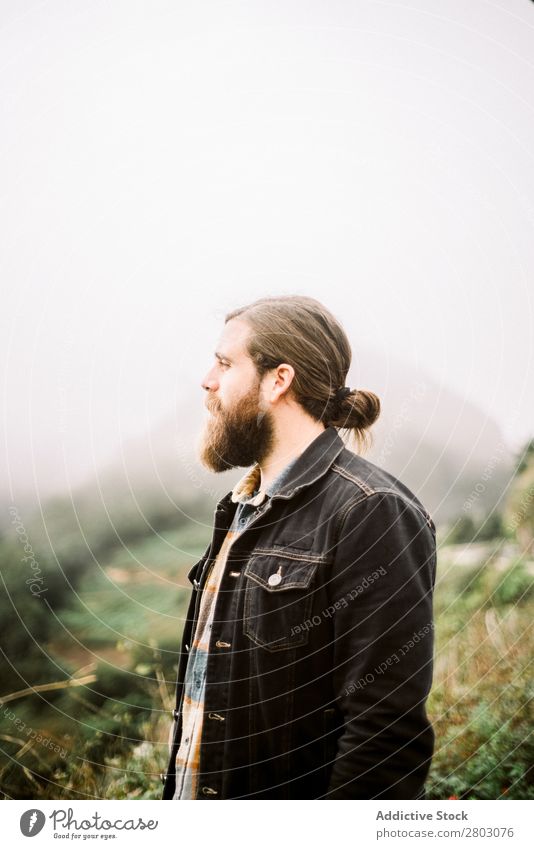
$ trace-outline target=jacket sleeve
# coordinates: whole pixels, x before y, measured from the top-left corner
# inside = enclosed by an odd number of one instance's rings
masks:
[[[411,503],[395,493],[379,491],[348,505],[340,515],[338,535],[328,595],[336,610],[333,618],[333,675],[336,703],[342,714],[342,729],[325,799],[424,799],[424,785],[433,751],[434,733],[426,715],[425,703],[432,681],[433,637],[432,597],[436,564],[435,526],[432,520]]]

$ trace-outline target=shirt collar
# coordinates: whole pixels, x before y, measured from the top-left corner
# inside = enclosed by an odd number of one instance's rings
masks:
[[[264,490],[260,490],[261,476],[261,469],[257,462],[236,484],[232,490],[231,499],[234,502],[248,503],[256,506],[262,503],[268,493]],[[252,494],[257,490],[259,490],[253,498]]]
[[[249,470],[245,474],[237,483],[232,491],[231,498],[234,502],[244,502],[256,506],[260,505],[269,496],[273,495],[283,484],[295,460],[291,460],[284,468],[274,480],[264,489],[260,489],[261,481],[261,470],[258,462]]]

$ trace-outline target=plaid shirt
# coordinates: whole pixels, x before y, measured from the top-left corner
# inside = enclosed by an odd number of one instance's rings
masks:
[[[232,523],[211,567],[202,593],[197,624],[189,655],[185,678],[182,708],[182,729],[181,740],[176,759],[176,787],[173,799],[180,800],[198,799],[198,775],[202,737],[207,664],[213,618],[220,581],[226,565],[228,552],[234,540],[245,528],[259,505],[281,487],[294,461],[291,461],[265,490],[260,490],[261,472],[259,465],[255,464],[238,482],[232,491],[232,501],[239,503]]]

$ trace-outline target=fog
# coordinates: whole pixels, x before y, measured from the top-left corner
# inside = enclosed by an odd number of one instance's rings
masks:
[[[125,444],[201,405],[200,380],[209,366],[226,310],[267,294],[307,294],[322,300],[344,323],[353,347],[352,385],[378,390],[386,404],[395,396],[397,375],[423,372],[448,396],[472,403],[514,449],[533,433],[532,303],[534,206],[533,117],[534,5],[526,2],[380,2],[79,2],[1,2],[0,11],[2,158],[0,224],[3,237],[1,335],[3,443],[0,469],[3,492],[14,500],[31,490],[42,495],[79,484],[119,456]],[[428,407],[421,431],[441,434],[436,407]],[[381,386],[370,385],[373,360],[380,364]],[[450,438],[462,440],[461,415]]]

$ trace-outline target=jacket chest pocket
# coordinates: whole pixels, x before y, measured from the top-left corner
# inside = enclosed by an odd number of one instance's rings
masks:
[[[303,645],[308,641],[309,631],[306,621],[311,611],[313,591],[312,584],[318,563],[302,559],[294,559],[276,554],[270,555],[254,555],[247,564],[244,574],[246,579],[244,600],[243,631],[254,643],[272,652]]]

